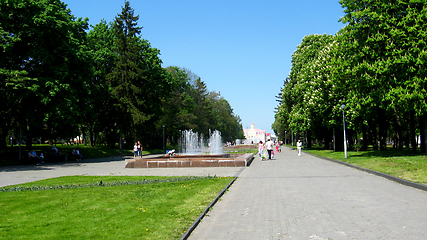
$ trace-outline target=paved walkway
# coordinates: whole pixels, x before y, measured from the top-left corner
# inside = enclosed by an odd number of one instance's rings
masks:
[[[331,239],[335,240],[348,239],[427,239],[427,192],[402,185],[374,175],[305,154],[298,158],[295,151],[285,148],[282,153],[275,155],[276,160],[262,161],[257,157],[249,168],[185,168],[153,169],[124,169],[124,158],[114,158],[92,159],[75,162],[30,166],[0,167],[0,187],[48,178],[69,175],[154,175],[171,176],[206,175],[229,176],[240,175],[235,182],[197,227],[189,238],[194,240],[205,239],[295,239],[299,240],[312,239],[322,240]]]
[[[199,240],[204,239],[295,239],[299,240],[312,239],[331,239],[335,240],[348,239],[427,239],[427,192],[402,185],[393,181],[306,154],[298,158],[296,151],[286,148],[280,153],[275,155],[276,160],[262,161],[257,157],[249,168],[245,169],[229,190],[213,208],[193,232],[189,239]]]
[[[85,159],[79,162],[66,162],[47,164],[41,166],[31,165],[4,167],[0,167],[0,187],[51,178],[63,176],[82,175],[92,175],[101,176],[105,175],[118,176],[195,176],[234,176],[244,169],[243,167],[233,168],[176,168],[124,168],[126,158],[132,159],[132,157],[117,157],[113,158],[109,157],[110,158],[89,159]],[[152,155],[146,157],[152,157]]]

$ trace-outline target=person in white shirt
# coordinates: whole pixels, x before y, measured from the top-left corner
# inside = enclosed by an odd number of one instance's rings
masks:
[[[267,159],[271,160],[271,154],[273,150],[273,148],[274,142],[269,139],[268,140],[266,143],[266,146],[265,144],[268,154],[269,158]]]
[[[302,143],[299,139],[297,143],[298,156],[301,156],[301,151]]]
[[[138,154],[138,145],[136,142],[133,149],[134,153],[134,160]]]

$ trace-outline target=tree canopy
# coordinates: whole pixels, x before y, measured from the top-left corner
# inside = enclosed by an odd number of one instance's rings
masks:
[[[121,11],[111,23],[104,20],[94,26],[88,26],[88,19],[75,18],[66,4],[58,0],[11,0],[0,2],[0,97],[2,102],[0,112],[0,148],[6,148],[6,138],[13,135],[15,142],[21,130],[29,149],[33,142],[53,142],[60,139],[71,139],[79,135],[83,142],[93,145],[100,144],[131,146],[138,139],[145,146],[152,148],[161,148],[163,125],[166,131],[168,143],[176,144],[179,130],[191,129],[205,133],[210,130],[220,130],[226,139],[233,140],[242,136],[242,129],[239,117],[235,115],[227,101],[216,94],[208,91],[205,83],[188,70],[174,66],[163,68],[159,50],[151,46],[150,42],[142,37],[143,29],[138,23],[139,18],[126,0]]]
[[[414,152],[417,146],[416,135],[421,135],[421,147],[425,152],[426,138],[426,69],[423,65],[426,60],[426,51],[425,32],[427,20],[427,7],[424,1],[395,1],[389,2],[369,0],[360,1],[350,0],[341,0],[345,15],[340,21],[346,25],[335,36],[321,35],[310,35],[305,37],[293,56],[291,73],[283,88],[282,99],[273,127],[280,131],[306,132],[308,137],[313,137],[328,148],[334,134],[341,143],[336,145],[342,146],[342,113],[341,105],[346,105],[344,111],[350,147],[359,141],[365,149],[368,145],[385,150],[387,143],[393,143],[396,148],[412,145]]]

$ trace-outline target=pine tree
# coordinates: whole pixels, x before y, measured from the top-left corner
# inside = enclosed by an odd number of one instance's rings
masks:
[[[137,26],[137,22],[140,16],[134,16],[134,9],[131,8],[128,0],[120,13],[115,19],[113,26],[113,31],[115,35],[115,53],[119,56],[112,73],[107,76],[109,80],[112,88],[112,96],[118,100],[118,108],[122,114],[118,125],[121,132],[123,131],[129,135],[133,135],[132,130],[136,124],[140,124],[148,120],[151,117],[140,110],[145,101],[142,88],[142,82],[144,78],[140,55],[143,50],[141,47],[139,35],[142,28]]]

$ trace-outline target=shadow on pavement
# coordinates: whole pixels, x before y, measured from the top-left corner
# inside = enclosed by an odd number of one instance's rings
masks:
[[[32,165],[24,165],[4,166],[0,167],[0,172],[5,172],[24,171],[35,170],[33,171],[42,170],[52,170],[52,167],[73,167],[82,165],[86,163],[92,163],[115,162],[120,162],[125,160],[126,159],[130,159],[134,157],[130,156],[111,156],[113,157],[92,158],[88,159],[84,159],[80,161],[66,161],[50,163],[46,163],[42,165],[30,164]]]

